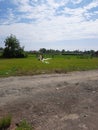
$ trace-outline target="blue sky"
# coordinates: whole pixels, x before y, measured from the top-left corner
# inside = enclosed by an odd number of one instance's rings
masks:
[[[37,50],[41,48],[52,49],[56,49],[75,50],[79,49],[80,50],[98,50],[98,0],[0,0],[0,47],[4,47],[4,39],[11,34],[13,34],[19,39],[20,43],[21,46],[25,46],[25,50]]]

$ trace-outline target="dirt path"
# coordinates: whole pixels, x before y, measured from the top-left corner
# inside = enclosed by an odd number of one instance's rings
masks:
[[[4,78],[0,78],[0,117],[9,113],[11,113],[13,117],[13,123],[15,126],[15,123],[21,121],[19,120],[25,119],[29,121],[35,128],[35,130],[98,130],[98,70],[95,70],[91,71],[75,72],[64,74],[56,74],[46,75],[30,76],[14,77]]]

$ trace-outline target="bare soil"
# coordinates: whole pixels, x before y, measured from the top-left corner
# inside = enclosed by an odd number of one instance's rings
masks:
[[[33,126],[35,130],[98,130],[98,70],[93,70],[93,71],[71,72],[72,73],[62,74],[47,74],[35,76],[26,76],[16,77],[0,78],[0,117],[2,117],[10,113],[11,114],[13,118],[12,123],[11,130],[15,128],[15,124],[19,122],[24,119],[25,119]]]

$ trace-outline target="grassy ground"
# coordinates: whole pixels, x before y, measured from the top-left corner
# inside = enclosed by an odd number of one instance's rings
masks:
[[[53,57],[53,58],[49,60],[49,64],[44,63],[40,61],[35,57],[37,56],[31,55],[30,54],[28,58],[12,59],[0,59],[0,74],[1,78],[3,76],[7,76],[24,75],[30,75],[46,73],[58,73],[65,72],[63,73],[70,71],[85,70],[94,69],[98,69],[98,58],[92,58],[85,56],[63,56],[57,55]],[[44,56],[47,57],[52,57],[50,56]]]

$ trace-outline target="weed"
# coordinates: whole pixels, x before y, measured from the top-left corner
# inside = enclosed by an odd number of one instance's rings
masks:
[[[12,119],[10,115],[9,115],[7,116],[6,116],[1,119],[0,120],[0,130],[6,130],[10,127],[11,123],[11,119]]]
[[[22,121],[21,121],[17,128],[14,130],[33,130],[33,129],[30,124],[29,124],[24,120]]]

